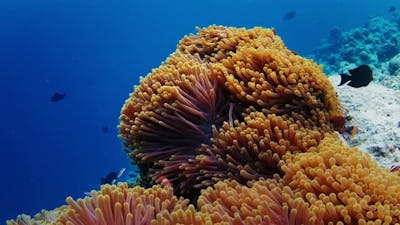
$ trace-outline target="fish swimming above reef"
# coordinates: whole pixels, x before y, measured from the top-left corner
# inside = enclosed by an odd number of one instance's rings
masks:
[[[341,82],[338,86],[345,84],[349,85],[349,86],[357,88],[367,86],[373,79],[372,71],[370,67],[367,65],[362,65],[354,69],[349,70],[350,75],[348,74],[340,74],[341,78]]]
[[[125,172],[126,168],[122,168],[118,173],[113,171],[107,174],[106,177],[102,177],[101,180],[101,185],[106,184],[115,184],[118,178],[121,177],[124,172]]]
[[[296,11],[290,11],[288,12],[284,15],[282,19],[285,21],[291,20],[295,18],[296,16]]]
[[[60,101],[64,99],[66,95],[66,93],[64,93],[62,94],[57,92],[53,94],[50,99],[51,102],[56,102]]]
[[[395,12],[397,10],[395,6],[394,7],[393,5],[389,7],[388,11],[391,12]]]
[[[108,133],[109,129],[108,126],[104,126],[101,128],[102,132],[103,133]]]

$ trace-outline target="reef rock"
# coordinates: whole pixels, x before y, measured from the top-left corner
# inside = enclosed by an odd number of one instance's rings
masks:
[[[376,83],[370,83],[367,87],[359,88],[353,88],[346,85],[335,87],[341,102],[345,110],[345,116],[347,121],[343,132],[341,132],[342,136],[350,146],[356,146],[361,150],[370,154],[382,167],[389,168],[393,165],[399,164],[400,158],[400,90],[395,90]],[[331,83],[337,84],[341,81],[339,76],[330,76]],[[354,131],[358,128],[358,132]]]

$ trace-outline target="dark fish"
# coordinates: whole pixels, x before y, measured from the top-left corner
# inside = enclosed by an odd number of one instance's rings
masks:
[[[291,11],[287,12],[283,17],[283,20],[287,21],[290,20],[294,19],[296,16],[296,11]]]
[[[338,86],[345,84],[349,85],[349,86],[357,88],[367,86],[373,79],[372,71],[370,67],[367,65],[362,65],[354,69],[348,70],[351,75],[345,74],[340,74],[341,78],[341,82]]]
[[[400,171],[400,165],[392,165],[390,169],[391,173],[392,172]]]
[[[116,180],[122,176],[126,169],[127,168],[122,168],[118,173],[116,172],[112,172],[108,173],[106,177],[102,177],[101,180],[101,185],[106,184],[115,184]]]
[[[52,102],[57,102],[64,99],[66,95],[66,93],[61,94],[57,92],[53,94],[50,100]]]
[[[102,185],[105,184],[113,184],[117,178],[118,173],[114,172],[109,172],[111,173],[108,173],[106,177],[102,177],[101,179],[101,183]]]
[[[108,133],[109,129],[108,126],[103,126],[102,129],[103,134],[104,133]]]
[[[398,46],[398,42],[397,38],[394,37],[393,39],[395,47],[396,46]]]
[[[388,10],[389,12],[393,12],[397,10],[395,6],[391,5],[393,6],[390,6]]]

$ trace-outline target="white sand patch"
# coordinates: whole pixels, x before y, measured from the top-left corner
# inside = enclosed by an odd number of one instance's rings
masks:
[[[373,158],[377,160],[382,167],[389,168],[394,164],[400,164],[400,90],[394,90],[375,83],[370,83],[367,87],[355,88],[345,85],[337,86],[340,82],[340,76],[331,76],[329,78],[335,87],[341,102],[345,110],[346,120],[345,130],[341,134],[350,146],[356,146],[361,150],[369,153]],[[351,136],[351,132],[354,126],[358,126],[358,132],[352,140]]]

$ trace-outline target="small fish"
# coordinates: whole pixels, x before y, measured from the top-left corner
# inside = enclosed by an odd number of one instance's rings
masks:
[[[297,13],[295,12],[297,11],[290,11],[288,12],[284,15],[282,19],[285,21],[287,21],[291,20],[295,18]]]
[[[396,7],[392,5],[392,6],[389,7],[388,11],[390,12],[394,12],[398,9]]]
[[[351,133],[351,140],[353,140],[358,132],[359,129],[357,125],[353,127]]]
[[[126,170],[126,168],[122,168],[121,170],[120,168],[119,174],[118,172],[117,178],[121,177],[124,173]]]
[[[60,94],[62,93],[55,92],[57,93],[54,93],[51,97],[50,101],[52,102],[56,102],[60,101],[64,99],[66,95],[66,93]]]
[[[395,172],[400,170],[400,165],[392,165],[390,169],[390,172]]]
[[[101,179],[101,183],[102,185],[105,184],[111,184],[111,185],[115,184],[118,178],[122,176],[126,169],[127,168],[122,168],[118,173],[111,171],[113,172],[108,173],[106,177],[102,177]]]
[[[103,133],[108,133],[109,129],[108,126],[103,126],[102,129],[101,129]]]
[[[345,74],[340,74],[341,78],[341,82],[338,86],[345,84],[349,85],[349,86],[357,88],[367,86],[373,79],[372,71],[370,67],[367,65],[362,65],[354,69],[348,70],[351,75]]]

